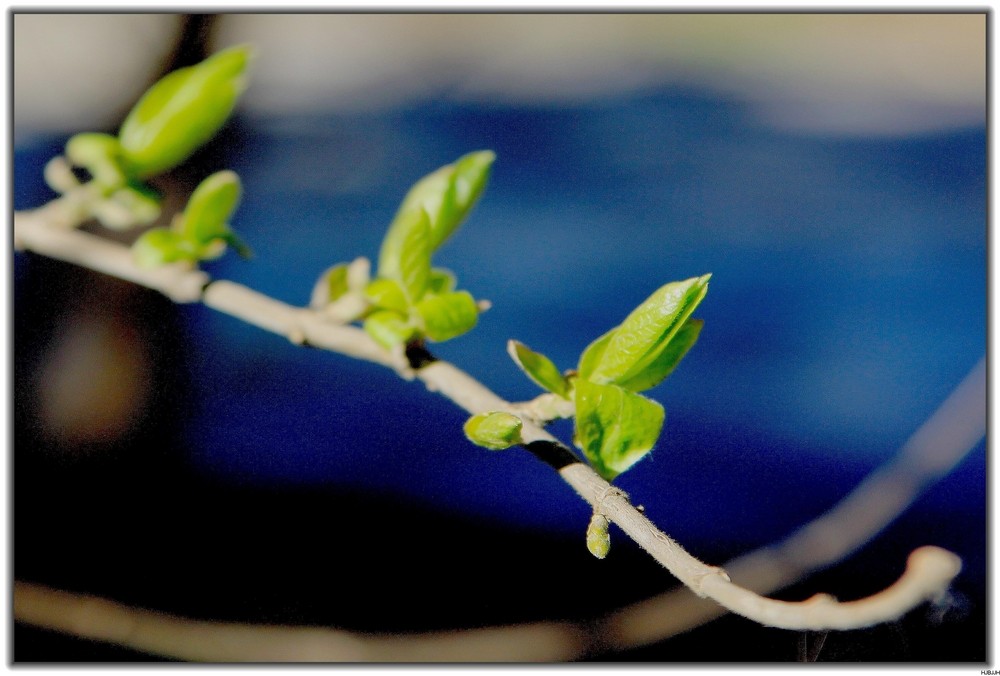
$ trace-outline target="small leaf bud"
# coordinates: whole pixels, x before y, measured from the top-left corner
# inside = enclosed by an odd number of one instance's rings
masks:
[[[511,414],[502,412],[490,412],[473,416],[464,424],[464,431],[467,438],[475,444],[493,450],[503,450],[512,446],[522,443],[521,435],[522,421],[517,417]]]
[[[248,46],[236,46],[221,51],[198,64],[174,71],[155,83],[143,96],[125,119],[118,136],[126,166],[134,177],[144,178],[164,172],[180,164],[217,132],[228,118],[245,86],[245,71],[252,53]]]
[[[592,518],[587,529],[586,542],[589,551],[598,559],[604,559],[607,555],[610,549],[609,521],[604,515],[595,513]]]

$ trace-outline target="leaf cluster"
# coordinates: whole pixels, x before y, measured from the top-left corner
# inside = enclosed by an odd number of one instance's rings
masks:
[[[474,327],[485,304],[477,302],[468,291],[457,289],[455,275],[432,264],[432,257],[465,220],[483,193],[496,156],[490,150],[471,152],[419,179],[406,194],[381,243],[374,279],[367,259],[334,265],[321,276],[313,291],[311,306],[343,322],[358,321],[375,341],[390,351],[427,340],[440,342],[458,337]],[[574,442],[593,467],[609,481],[625,471],[654,448],[666,417],[662,405],[640,394],[665,380],[697,340],[703,324],[690,316],[707,293],[709,274],[663,285],[612,329],[592,342],[582,353],[575,371],[561,372],[549,358],[514,340],[507,347],[514,362],[539,386],[550,393],[546,411],[575,417]],[[129,113],[117,135],[80,133],[67,142],[66,159],[91,174],[92,211],[113,227],[153,222],[159,215],[158,197],[142,182],[183,162],[224,124],[245,87],[250,48],[241,45],[221,51],[198,64],[172,72],[152,86]],[[132,247],[138,264],[149,267],[178,262],[192,264],[220,256],[229,245],[245,256],[250,252],[228,224],[243,192],[237,174],[222,170],[204,179],[168,228],[149,229]],[[466,436],[481,446],[497,450],[521,443],[522,420],[508,412],[489,412],[471,418],[465,425]],[[47,173],[50,183],[68,189],[79,186],[56,163]],[[603,529],[594,528],[592,552],[606,552]]]
[[[338,264],[324,273],[313,296],[313,307],[350,307],[355,310],[350,318],[362,320],[365,331],[381,345],[389,349],[411,342],[427,339],[438,342],[445,341],[466,333],[477,324],[481,307],[468,291],[456,290],[456,278],[450,271],[432,266],[432,255],[456,230],[476,204],[487,182],[495,156],[492,151],[479,151],[468,154],[420,179],[405,196],[387,231],[380,248],[376,278],[368,280],[366,271],[351,278],[348,264]]]
[[[666,413],[661,405],[639,393],[657,385],[670,375],[697,340],[703,323],[690,316],[707,293],[710,274],[662,286],[627,316],[624,321],[595,340],[582,353],[576,370],[562,374],[549,358],[516,341],[509,341],[508,350],[515,363],[539,386],[557,396],[573,402],[575,410],[574,442],[595,469],[609,481],[629,468],[653,449],[662,428]]]
[[[144,181],[178,166],[214,135],[228,119],[246,85],[246,71],[252,54],[248,45],[226,48],[197,64],[171,72],[151,86],[129,112],[117,135],[87,132],[74,135],[65,146],[65,158],[56,158],[45,171],[49,184],[60,193],[73,193],[85,209],[109,228],[122,229],[153,223],[160,215],[160,196]],[[229,170],[207,177],[194,192],[182,218],[167,228],[151,230],[136,242],[135,254],[140,264],[148,266],[180,261],[194,262],[218,257],[229,243],[245,256],[248,251],[228,226],[228,219],[239,198],[241,190],[238,177]],[[69,167],[83,168],[89,176],[84,192]]]
[[[202,181],[192,194],[183,212],[174,218],[170,228],[153,228],[139,237],[133,245],[133,254],[139,266],[152,267],[180,261],[195,262],[217,258],[223,254],[227,245],[232,245],[243,257],[249,257],[250,251],[230,227],[229,220],[239,201],[242,191],[240,180],[234,172],[226,170],[212,174]]]

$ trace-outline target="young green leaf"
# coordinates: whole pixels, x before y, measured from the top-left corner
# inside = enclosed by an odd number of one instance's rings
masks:
[[[426,291],[430,278],[430,260],[431,250],[429,236],[429,223],[427,213],[422,210],[413,210],[397,218],[390,227],[382,243],[378,264],[378,276],[397,280],[407,292],[410,302],[416,302]]]
[[[115,161],[121,152],[121,148],[117,138],[108,134],[100,133],[77,133],[67,141],[65,149],[67,158],[75,165],[85,167],[98,162]]]
[[[503,412],[491,412],[473,416],[465,424],[463,428],[466,437],[475,444],[493,450],[502,450],[521,443],[522,420],[511,414]]]
[[[466,291],[459,291],[436,295],[430,295],[426,297],[417,304],[416,309],[423,321],[425,335],[433,341],[440,342],[456,337],[472,329],[478,321],[478,309],[472,296]]]
[[[576,414],[575,441],[593,467],[609,481],[628,469],[652,449],[661,431],[665,415],[663,407],[656,402],[614,385],[601,385],[580,378],[575,386]]]
[[[710,274],[678,282],[672,282],[661,287],[631,313],[614,332],[594,364],[585,377],[595,383],[610,384],[626,382],[638,376],[658,358],[706,294]]]
[[[453,222],[453,215],[455,211],[453,174],[455,169],[452,163],[439,168],[417,181],[406,194],[394,218],[393,223],[409,214],[422,210],[427,212],[432,233],[431,242],[439,245],[445,239],[438,234],[445,224]],[[432,251],[438,247],[432,246]]]
[[[407,235],[403,242],[403,246],[400,257],[400,271],[399,279],[411,302],[416,302],[423,296],[429,284],[431,265],[431,251],[429,236],[429,225],[426,213],[421,211],[416,214],[414,225],[407,230]]]
[[[584,351],[581,355],[577,370],[580,378],[585,379],[590,379],[590,375],[601,359],[608,344],[619,327],[615,327],[610,330],[592,342]]]
[[[191,249],[189,243],[182,238],[177,232],[166,228],[153,228],[142,235],[132,244],[132,255],[138,266],[145,268],[152,268],[184,260],[195,260],[195,254]]]
[[[229,230],[222,237],[206,245],[206,248],[210,248],[211,245],[223,242],[234,250],[241,258],[248,259],[253,258],[253,251],[235,232]]]
[[[370,336],[384,348],[389,349],[404,343],[414,335],[415,329],[404,316],[396,312],[387,310],[381,310],[371,314],[364,320],[363,328]]]
[[[452,178],[454,211],[451,216],[451,222],[444,221],[436,226],[432,235],[432,243],[435,250],[448,238],[467,216],[483,193],[496,157],[494,152],[488,150],[469,153],[455,161]]]
[[[245,86],[245,71],[252,53],[248,46],[236,46],[221,51],[198,64],[174,71],[155,83],[143,96],[125,119],[118,136],[127,168],[135,177],[144,178],[164,172],[181,163],[210,138],[227,120]]]
[[[126,178],[120,166],[121,148],[117,138],[104,133],[80,133],[70,138],[66,145],[66,156],[73,165],[86,168],[93,177],[96,183],[109,189],[115,188],[122,185],[126,182]]]
[[[449,270],[441,268],[432,268],[430,274],[428,289],[428,293],[437,294],[441,294],[454,291],[457,283],[455,275]]]
[[[539,386],[564,398],[568,398],[569,390],[569,385],[566,378],[562,375],[554,363],[543,354],[535,352],[519,341],[509,340],[507,345],[508,353],[512,359],[527,376]]]
[[[408,313],[409,305],[402,287],[395,280],[386,278],[377,278],[369,283],[365,290],[365,296],[375,307],[383,309],[394,310],[402,314]]]
[[[349,291],[348,278],[348,264],[342,263],[330,267],[322,273],[313,289],[309,306],[314,309],[321,309],[345,295]]]
[[[418,181],[406,195],[395,217],[394,222],[408,213],[421,209],[425,210],[429,215],[431,251],[438,249],[467,216],[484,190],[495,156],[492,151],[477,151],[463,156],[453,163],[440,168]]]
[[[703,326],[703,321],[696,319],[688,319],[680,328],[657,358],[648,366],[630,379],[618,383],[621,387],[636,392],[640,392],[656,386],[672,373],[680,361],[695,343]]]
[[[240,199],[242,190],[240,179],[235,172],[226,170],[214,173],[203,180],[192,193],[183,212],[183,226],[181,231],[184,236],[203,245],[216,239],[226,237],[231,233],[228,222]]]

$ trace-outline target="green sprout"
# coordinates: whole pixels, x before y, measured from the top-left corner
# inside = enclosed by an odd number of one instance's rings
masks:
[[[522,443],[521,433],[523,422],[516,416],[503,412],[491,412],[472,416],[465,424],[463,429],[467,438],[475,444],[491,450],[502,450]]]
[[[550,359],[516,341],[511,341],[508,347],[513,360],[536,384],[563,399],[573,401],[575,408],[574,442],[592,466],[606,479],[611,480],[631,467],[654,447],[662,429],[665,413],[662,405],[638,393],[658,385],[673,371],[698,338],[703,323],[690,316],[707,293],[710,274],[682,281],[666,284],[630,313],[623,322],[591,343],[582,354],[575,373],[562,374]]]
[[[66,142],[65,157],[54,158],[46,168],[46,180],[53,189],[62,194],[75,193],[89,216],[97,217],[108,228],[121,229],[152,223],[160,216],[160,196],[143,182],[179,165],[212,137],[227,120],[246,85],[245,72],[252,52],[248,46],[236,46],[221,51],[198,64],[171,72],[148,89],[126,117],[117,136],[88,132],[74,135]],[[82,186],[69,167],[83,167],[91,178]],[[166,242],[170,237],[158,235],[151,240]]]
[[[472,210],[486,185],[495,156],[492,151],[480,151],[468,154],[420,179],[405,196],[385,235],[379,253],[376,278],[348,284],[346,263],[331,267],[320,279],[313,297],[318,308],[351,307],[349,319],[359,319],[370,336],[386,349],[425,339],[437,342],[449,340],[465,333],[477,324],[481,306],[468,291],[456,290],[456,279],[450,271],[432,266],[432,255],[457,229]]]
[[[153,228],[139,237],[133,245],[133,254],[139,266],[150,267],[181,261],[191,263],[217,258],[223,254],[227,245],[233,246],[241,256],[248,257],[250,253],[249,249],[232,230],[228,222],[238,203],[241,195],[241,185],[238,175],[226,169],[211,175],[202,181],[192,194],[183,212],[175,217],[169,228]]]
[[[196,65],[173,71],[153,85],[142,97],[123,122],[118,136],[124,168],[131,177],[144,178],[162,173],[178,165],[212,137],[225,123],[246,86],[245,72],[251,57],[251,50],[246,44],[222,50]]]

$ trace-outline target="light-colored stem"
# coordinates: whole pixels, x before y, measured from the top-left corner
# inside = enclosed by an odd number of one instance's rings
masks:
[[[408,378],[412,378],[412,372],[402,354],[393,354],[383,349],[362,330],[357,327],[335,323],[322,314],[306,308],[294,307],[235,283],[221,280],[211,283],[205,290],[202,300],[207,306],[261,328],[286,337],[294,343],[308,345],[391,368]]]
[[[871,539],[909,506],[926,486],[945,475],[982,440],[986,432],[986,363],[981,359],[942,404],[905,443],[895,457],[871,474],[832,509],[799,529],[782,541],[745,554],[724,564],[724,568],[744,586],[761,594],[767,594],[794,583],[811,572],[834,564],[852,553]],[[615,644],[635,646],[651,643],[707,622],[724,613],[718,605],[694,597],[683,589],[677,589],[624,608],[607,618],[603,630]]]
[[[547,622],[405,636],[362,635],[335,629],[199,621],[131,607],[102,598],[57,590],[31,583],[14,582],[14,616],[18,621],[88,639],[98,640],[162,656],[205,662],[504,662],[570,661],[592,649],[594,639],[582,628],[570,623]],[[939,583],[949,581],[958,557],[929,546],[911,553],[906,572],[893,586],[863,601],[840,604],[823,595],[801,603],[769,601],[779,624],[792,618],[803,627],[841,621],[845,629],[882,622],[899,608],[920,603]],[[736,588],[723,593],[753,596],[750,592]],[[603,646],[607,637],[595,637]]]
[[[562,478],[593,506],[609,518],[697,595],[711,598],[729,610],[766,625],[808,629],[858,627],[897,618],[919,602],[944,590],[959,569],[955,556],[934,548],[923,556],[931,562],[910,568],[918,579],[907,584],[903,592],[889,590],[865,600],[842,604],[835,601],[791,603],[766,599],[732,583],[723,569],[700,562],[655,526],[629,502],[628,497],[583,464],[575,461],[558,468]],[[219,281],[211,283],[203,272],[178,267],[147,269],[135,267],[127,248],[81,232],[54,227],[47,221],[54,215],[43,209],[14,215],[15,246],[107,273],[157,290],[180,302],[202,300],[205,304],[299,343],[304,343],[387,366],[410,378],[413,374],[399,356],[385,352],[360,329],[333,324],[314,311],[291,306],[231,282]],[[439,392],[470,413],[513,409],[511,405],[463,371],[446,362],[436,361],[415,372],[431,391]],[[559,444],[555,438],[529,420],[521,431],[526,444],[538,441]]]
[[[14,245],[16,250],[36,251],[50,257],[69,262],[156,290],[178,303],[196,302],[201,299],[202,289],[211,279],[204,272],[178,264],[151,269],[137,268],[128,247],[66,227],[68,202],[57,200],[36,211],[14,213]]]
[[[84,638],[102,641],[157,655],[191,661],[210,662],[431,662],[568,661],[579,655],[585,644],[584,631],[569,624],[541,623],[463,631],[433,633],[408,636],[373,636],[332,629],[197,621],[131,607],[97,597],[55,590],[37,584],[14,582],[14,614],[19,621]]]

